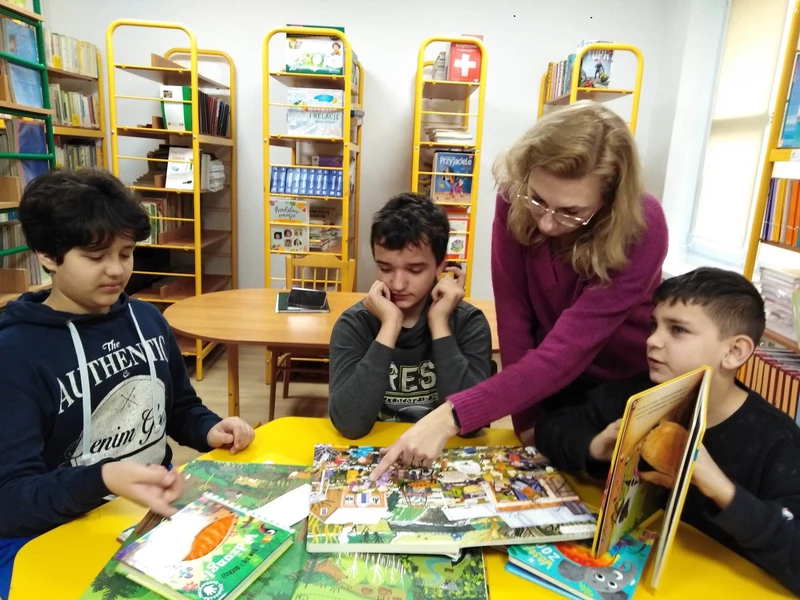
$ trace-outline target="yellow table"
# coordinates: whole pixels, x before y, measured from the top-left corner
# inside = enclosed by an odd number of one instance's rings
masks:
[[[12,580],[10,600],[67,599],[79,597],[120,545],[115,540],[119,532],[138,521],[146,511],[126,500],[118,499],[75,521],[60,527],[28,543],[17,556]],[[770,598],[792,598],[785,590],[759,569],[689,526],[681,525],[659,590],[655,594],[648,586],[651,571],[649,566],[635,596],[636,600],[648,598],[687,600],[691,599],[748,598],[763,600]],[[347,444],[327,419],[290,417],[278,419],[258,429],[256,439],[247,450],[232,458],[226,451],[213,451],[205,457],[223,461],[260,462],[268,460],[285,464],[311,464],[315,443]],[[484,552],[491,600],[530,598],[557,599],[562,597],[504,571],[506,558],[498,551],[488,550]],[[370,435],[357,442],[366,445],[389,445],[409,426],[402,424],[377,423]],[[487,429],[485,435],[470,440],[454,439],[454,445],[515,445],[519,442],[511,430]],[[597,504],[600,498],[600,489],[575,482],[579,492],[588,502]]]

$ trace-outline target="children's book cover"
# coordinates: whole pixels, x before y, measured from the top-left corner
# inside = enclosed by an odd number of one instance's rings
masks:
[[[287,94],[287,103],[294,107],[287,109],[287,132],[291,135],[321,136],[342,137],[343,131],[343,90],[305,88],[289,88]]]
[[[613,50],[597,49],[587,51],[583,55],[581,61],[579,80],[579,87],[608,88],[610,83],[611,72],[611,68],[613,57]],[[583,41],[579,49],[593,43],[609,43],[611,42],[593,41]]]
[[[303,201],[279,200],[270,200],[270,243],[272,251],[286,251],[307,252],[309,248],[309,229],[305,225],[309,225],[309,207],[307,202]]]
[[[378,448],[318,445],[315,450],[307,549],[311,552],[368,552],[440,554],[456,557],[463,548],[592,538],[597,521],[566,481],[535,448],[477,447],[446,449],[431,468],[402,468],[389,471],[374,483],[369,480],[370,473],[381,458]]]
[[[117,570],[130,579],[169,598],[201,600],[221,600],[235,598],[276,559],[288,548],[292,541],[292,532],[255,518],[209,494],[205,494],[150,531],[121,549],[114,557],[118,562]]]
[[[246,510],[255,510],[267,503],[309,482],[311,477],[311,469],[307,466],[224,462],[201,460],[188,462],[181,472],[185,488],[182,497],[173,505],[177,508],[182,508],[204,493],[209,492]],[[118,561],[111,558],[79,600],[158,600],[162,597],[115,571]],[[292,546],[267,572],[271,572],[285,559],[291,561]],[[138,539],[141,535],[134,533],[127,538],[126,545]]]
[[[612,459],[601,508],[593,549],[598,556],[603,554],[660,509],[665,509],[664,523],[659,538],[654,574],[655,585],[679,520],[679,514],[689,487],[695,459],[705,427],[708,389],[712,370],[708,367],[703,367],[630,397],[628,402]]]
[[[554,587],[561,593],[565,592],[570,597],[586,600],[626,600],[632,597],[642,575],[656,535],[648,530],[640,529],[625,536],[607,552],[595,557],[588,542],[571,542],[522,546],[513,546],[508,549],[509,563],[534,576],[532,581]]]
[[[450,228],[447,250],[447,258],[454,259],[465,259],[467,255],[467,251],[469,223],[469,215],[465,213],[449,213],[448,217]]]
[[[470,153],[448,152],[435,152],[433,162],[434,172],[439,173],[433,177],[433,199],[442,202],[460,202],[467,203],[471,202],[472,180],[474,161],[474,154]]]

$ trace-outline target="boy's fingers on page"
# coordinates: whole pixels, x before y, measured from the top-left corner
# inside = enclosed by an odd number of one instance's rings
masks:
[[[370,480],[375,481],[389,469],[398,459],[402,451],[395,445],[388,449],[379,463],[372,471],[370,475]]]

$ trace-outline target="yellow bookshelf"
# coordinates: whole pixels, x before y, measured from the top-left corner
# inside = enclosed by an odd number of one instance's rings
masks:
[[[582,47],[576,52],[569,79],[570,83],[567,93],[557,95],[551,98],[551,92],[553,83],[550,67],[545,71],[541,78],[538,113],[540,119],[546,110],[570,104],[586,99],[598,102],[605,102],[628,96],[632,97],[632,106],[629,124],[631,131],[635,134],[638,117],[638,112],[641,92],[644,64],[643,55],[637,47],[628,44],[606,43],[591,43]],[[631,53],[635,57],[637,65],[634,85],[630,88],[579,87],[581,64],[584,55],[593,50]]]
[[[466,271],[465,287],[466,295],[470,295],[473,272],[473,265],[481,156],[487,68],[487,54],[483,43],[478,39],[470,37],[446,37],[436,36],[424,40],[418,51],[414,103],[414,126],[412,144],[412,162],[411,191],[429,193],[437,203],[448,209],[448,213],[458,212],[462,219],[468,217],[468,227],[451,231],[453,235],[466,236],[465,258],[446,259],[452,263],[456,263]],[[480,81],[470,82],[433,79],[430,72],[425,72],[435,63],[424,58],[429,45],[460,43],[476,46],[481,54]],[[428,189],[425,183],[447,174],[433,170],[433,154],[439,150],[451,150],[473,154],[472,175],[458,175],[471,178],[471,196],[467,202],[437,200],[433,189]],[[474,142],[462,144],[430,141],[422,139],[425,128],[440,125],[474,131]],[[471,109],[471,99],[477,91],[477,100],[474,113]]]
[[[263,129],[264,217],[265,287],[285,287],[285,260],[280,260],[280,273],[272,259],[295,255],[335,256],[345,262],[352,258],[357,264],[362,125],[363,111],[364,75],[361,63],[353,60],[352,47],[346,35],[338,29],[326,28],[280,27],[266,34],[263,45]],[[270,198],[280,199],[341,204],[341,225],[321,227],[338,230],[339,242],[326,251],[293,251],[271,248],[271,226],[284,225],[293,228],[315,228],[312,226],[270,220]],[[271,109],[275,108],[284,114],[290,106],[283,98],[283,87],[331,89],[344,91],[341,109],[343,137],[294,135],[278,132],[278,124],[271,120]],[[284,70],[270,70],[270,44],[276,38],[280,40],[280,63],[285,65],[283,54],[286,44],[286,36],[309,35],[329,37],[338,40],[342,46],[344,59],[344,75],[288,72]],[[315,154],[342,155],[342,167],[328,167],[329,171],[342,173],[342,196],[308,195],[271,192],[271,175],[273,167],[311,166],[310,157]],[[290,158],[278,161],[273,160],[272,148],[286,148],[291,150]],[[271,89],[270,82],[280,83],[276,90]],[[348,189],[352,176],[353,190]]]
[[[141,244],[137,256],[146,249],[169,252],[171,270],[155,271],[135,267],[134,276],[172,278],[175,283],[185,280],[186,285],[176,285],[174,291],[165,292],[153,286],[133,293],[132,297],[152,303],[162,308],[186,298],[238,286],[236,146],[236,73],[232,58],[223,51],[199,48],[192,30],[180,24],[132,20],[117,20],[110,25],[107,32],[108,77],[111,132],[110,170],[119,177],[121,173],[120,162],[126,164],[126,174],[136,163],[155,164],[169,160],[119,152],[124,139],[153,140],[170,146],[190,148],[192,152],[193,188],[186,190],[170,189],[156,184],[155,178],[139,178],[129,187],[143,199],[154,193],[166,194],[167,202],[188,202],[191,206],[191,217],[150,216],[153,221],[177,222],[168,238],[151,244]],[[119,122],[117,104],[119,100],[132,100],[152,103],[154,115],[161,115],[161,101],[157,84],[190,86],[191,100],[174,100],[191,106],[193,129],[189,131],[168,130],[157,116],[150,125]],[[188,37],[189,45],[169,49],[163,55],[151,54],[150,65],[115,63],[114,38],[115,30],[125,28],[180,30]],[[229,138],[200,133],[200,114],[199,91],[202,87],[215,97],[224,96],[230,105]],[[213,154],[225,165],[226,184],[220,191],[201,190],[201,156],[204,151]],[[178,341],[184,356],[195,356],[197,381],[203,380],[203,361],[217,344],[179,337]],[[141,78],[143,90],[155,89],[150,95],[118,94],[116,77],[120,73],[129,73]],[[223,66],[228,72],[229,84],[223,84],[201,73],[198,69],[207,62]]]

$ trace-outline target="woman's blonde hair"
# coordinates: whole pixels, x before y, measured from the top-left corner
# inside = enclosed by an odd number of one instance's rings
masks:
[[[634,140],[627,124],[615,113],[599,104],[589,101],[580,101],[544,116],[495,161],[493,172],[499,191],[511,205],[508,220],[508,228],[514,238],[522,244],[529,245],[539,240],[536,223],[525,198],[517,198],[518,193],[527,194],[524,186],[532,170],[540,169],[558,178],[578,179],[595,174],[601,179],[603,205],[583,231],[570,250],[572,268],[582,276],[606,283],[610,281],[609,272],[627,265],[629,245],[641,239],[646,227],[642,210],[643,185],[639,160]]]

